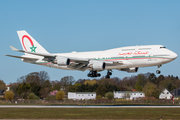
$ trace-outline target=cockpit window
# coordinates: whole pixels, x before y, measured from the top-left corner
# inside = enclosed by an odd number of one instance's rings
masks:
[[[160,49],[165,48],[167,47],[162,46],[164,47],[160,47]]]

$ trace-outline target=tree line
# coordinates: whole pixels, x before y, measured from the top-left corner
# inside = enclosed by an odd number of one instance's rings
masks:
[[[60,91],[60,90],[65,92],[66,95],[69,92],[96,92],[98,98],[99,97],[100,98],[105,97],[106,93],[116,91],[132,91],[133,88],[137,91],[142,91],[144,92],[146,96],[158,98],[161,91],[165,89],[166,87],[169,91],[173,91],[172,90],[180,87],[180,81],[178,77],[178,76],[169,75],[167,76],[161,75],[157,77],[154,73],[148,73],[135,75],[128,77],[120,78],[116,77],[108,79],[104,77],[97,79],[89,80],[91,79],[81,79],[75,80],[73,76],[66,76],[62,78],[59,80],[50,80],[50,77],[47,72],[43,71],[39,71],[41,72],[33,72],[21,77],[17,79],[17,82],[11,83],[10,84],[10,88],[13,93],[20,98],[27,99],[41,99],[50,97],[49,93],[55,90]],[[5,84],[2,79],[1,81],[0,79],[0,89],[4,89],[6,88]]]

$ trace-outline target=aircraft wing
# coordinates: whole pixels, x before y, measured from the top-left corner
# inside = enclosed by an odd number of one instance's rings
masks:
[[[116,64],[123,65],[125,63],[122,61],[104,61],[107,65]]]
[[[81,63],[85,63],[89,62],[89,59],[83,58],[79,58],[69,57],[69,59],[73,62]]]
[[[68,64],[68,68],[74,69],[75,70],[84,71],[90,67],[92,67],[93,62],[92,61],[89,65],[89,60],[84,59],[84,60],[77,61],[77,58],[73,60],[75,61],[69,65]],[[107,66],[121,65],[125,64],[127,64],[122,61],[102,61],[100,62],[105,62]],[[95,62],[97,62],[96,59]]]
[[[87,63],[76,63],[75,62],[71,63],[69,66],[68,64],[68,68],[81,71],[85,71],[87,68],[87,64],[89,63],[85,64]]]
[[[132,63],[128,61],[124,61],[120,60],[121,61],[111,61],[114,66],[115,65],[132,65]],[[112,63],[105,62],[108,66],[109,65]]]
[[[18,58],[23,59],[36,60],[38,60],[38,58],[33,58],[20,56],[8,55],[4,55],[6,56]]]

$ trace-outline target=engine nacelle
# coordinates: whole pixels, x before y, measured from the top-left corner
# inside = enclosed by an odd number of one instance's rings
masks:
[[[130,68],[120,69],[120,71],[125,71],[129,73],[134,73],[138,71],[138,67],[133,67],[135,68]]]
[[[106,65],[105,62],[97,62],[93,63],[93,70],[104,70]]]
[[[134,73],[138,71],[138,67],[134,67],[136,68],[129,68],[128,67],[127,72],[132,73]]]
[[[57,64],[60,66],[69,65],[70,63],[70,59],[69,58],[61,57],[57,57]]]

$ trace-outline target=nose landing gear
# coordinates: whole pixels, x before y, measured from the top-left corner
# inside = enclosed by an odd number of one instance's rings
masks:
[[[156,73],[159,74],[161,73],[160,68],[162,65],[158,65],[158,71],[157,69]]]
[[[157,70],[156,73],[159,74],[162,72],[159,70]]]

